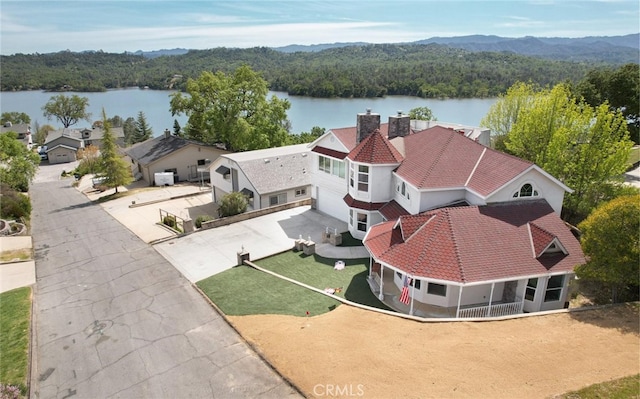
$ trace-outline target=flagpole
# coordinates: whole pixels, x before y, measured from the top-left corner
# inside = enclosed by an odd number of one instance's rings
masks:
[[[413,315],[413,310],[415,291],[415,279],[413,278],[411,278],[411,282],[413,283],[412,287],[411,302],[410,306],[410,310],[409,314],[412,315]]]

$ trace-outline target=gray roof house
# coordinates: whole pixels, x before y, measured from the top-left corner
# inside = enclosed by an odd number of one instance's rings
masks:
[[[5,122],[0,128],[0,134],[10,132],[15,132],[17,135],[17,139],[24,143],[29,149],[31,149],[33,142],[30,125],[28,124],[16,124],[9,122]]]
[[[102,139],[105,131],[100,127],[95,127],[93,128],[84,128],[80,129],[72,128],[64,128],[51,131],[48,131],[45,146],[50,147],[49,143],[59,137],[64,136],[71,137],[83,140],[86,147],[87,146],[92,145],[101,148],[102,146]],[[124,132],[122,127],[115,128],[111,128],[110,131],[114,136],[116,140],[116,144],[122,148],[124,145]]]
[[[226,194],[230,192],[242,192],[248,197],[250,209],[256,210],[289,202],[310,198],[310,150],[306,144],[295,145],[236,153],[226,154],[221,156],[210,165],[213,202],[217,202]]]
[[[208,165],[227,151],[214,146],[174,136],[166,132],[162,135],[136,144],[123,150],[131,163],[132,172],[137,181],[141,179],[151,185],[155,185],[155,173],[172,172],[174,176],[174,182],[208,180],[209,176]]]

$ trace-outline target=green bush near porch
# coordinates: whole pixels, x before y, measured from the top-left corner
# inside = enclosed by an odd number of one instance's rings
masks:
[[[341,302],[246,266],[240,266],[200,281],[196,284],[226,315],[272,314],[282,314],[298,316],[305,316],[307,311],[313,316],[334,310]],[[341,271],[333,270],[336,260],[324,258],[316,255],[306,256],[300,252],[289,251],[254,262],[259,266],[279,274],[320,289],[331,288],[340,290],[334,295],[362,304],[388,310],[371,292],[366,279],[368,271],[368,259],[350,259],[344,260],[346,267]]]

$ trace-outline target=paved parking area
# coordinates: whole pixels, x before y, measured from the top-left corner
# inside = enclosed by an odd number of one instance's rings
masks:
[[[237,265],[237,253],[243,249],[250,253],[251,259],[258,259],[285,251],[294,247],[294,241],[301,236],[306,239],[310,238],[317,243],[317,247],[336,252],[332,255],[326,252],[329,256],[360,257],[368,256],[362,247],[357,248],[337,248],[327,244],[321,245],[321,234],[328,227],[342,232],[347,230],[346,223],[311,210],[309,206],[303,206],[216,228],[203,231],[154,245],[154,248],[179,270],[191,282],[198,281]],[[354,250],[356,255],[350,255]]]

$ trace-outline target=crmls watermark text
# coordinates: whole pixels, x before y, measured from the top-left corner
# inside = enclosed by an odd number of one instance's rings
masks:
[[[322,397],[362,397],[365,393],[363,384],[345,384],[341,385],[335,384],[316,384],[313,388],[313,392],[315,396]]]

